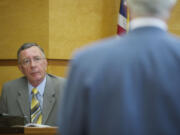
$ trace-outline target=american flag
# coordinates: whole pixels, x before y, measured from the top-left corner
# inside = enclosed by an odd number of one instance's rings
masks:
[[[126,15],[128,15],[127,10],[126,0],[121,0],[120,4],[120,8],[118,18],[118,25],[117,34],[120,35],[121,35],[121,34],[126,32],[128,27],[127,28],[128,22],[127,24],[128,20],[128,16]]]

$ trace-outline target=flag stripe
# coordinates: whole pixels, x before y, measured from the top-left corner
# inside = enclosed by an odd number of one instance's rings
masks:
[[[118,25],[117,35],[118,34],[119,35],[126,32],[127,31]]]
[[[120,35],[126,32],[127,30],[127,19],[128,21],[127,16],[128,15],[127,12],[126,0],[121,0],[120,4],[120,8],[118,18],[118,23],[117,34]]]
[[[120,7],[120,14],[127,18],[127,10],[126,1],[122,0],[121,0]]]
[[[127,18],[123,16],[120,14],[119,13],[118,21],[118,25],[122,27],[122,28],[126,30],[127,28]]]

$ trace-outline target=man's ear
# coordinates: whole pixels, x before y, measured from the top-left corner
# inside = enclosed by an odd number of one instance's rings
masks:
[[[45,59],[46,69],[47,70],[48,63],[47,59]]]
[[[18,67],[20,71],[24,74],[23,72],[23,68],[21,64],[18,64]]]

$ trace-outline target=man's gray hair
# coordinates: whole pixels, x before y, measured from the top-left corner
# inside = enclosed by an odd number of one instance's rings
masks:
[[[45,54],[43,48],[42,48],[36,43],[25,43],[18,49],[17,54],[17,58],[19,63],[20,61],[20,52],[26,49],[30,48],[34,46],[38,47],[40,51],[41,51],[44,58],[45,58]]]
[[[163,18],[165,19],[169,17],[170,11],[171,8],[175,5],[176,1],[177,0],[127,0],[127,4],[132,13],[133,14],[139,16],[151,16]]]

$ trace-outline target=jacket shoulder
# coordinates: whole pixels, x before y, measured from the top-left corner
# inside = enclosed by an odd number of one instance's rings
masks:
[[[50,74],[47,74],[47,79],[49,82],[50,80],[52,84],[64,84],[66,80],[65,78],[54,75]]]
[[[18,85],[21,85],[23,83],[27,82],[27,81],[26,77],[21,77],[14,80],[11,80],[3,84],[3,87],[8,87],[6,86],[10,87],[14,87]]]

